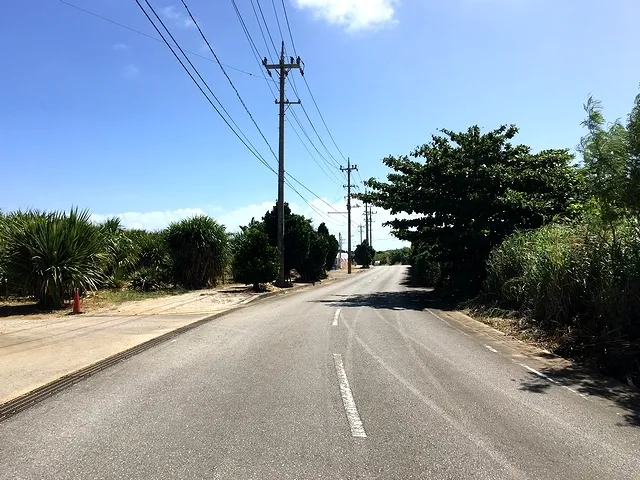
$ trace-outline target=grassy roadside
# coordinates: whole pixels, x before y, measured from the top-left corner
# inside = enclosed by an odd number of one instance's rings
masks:
[[[498,308],[473,300],[459,303],[456,309],[474,319],[492,327],[499,331],[528,344],[541,348],[557,356],[574,361],[580,365],[599,372],[604,375],[634,386],[640,386],[640,375],[635,371],[616,367],[601,356],[595,355],[589,350],[590,345],[586,345],[575,337],[570,328],[551,330],[536,327],[537,322],[533,319],[520,312]]]
[[[83,311],[90,311],[113,306],[119,305],[126,302],[159,298],[169,296],[179,295],[189,292],[186,289],[179,287],[172,288],[149,292],[126,289],[98,290],[94,292],[90,292],[86,297],[82,298],[82,307]],[[5,300],[0,300],[0,318],[19,316],[34,316],[48,314],[59,316],[67,315],[72,307],[71,302],[59,310],[41,310],[37,308],[36,300],[31,298],[10,298]]]
[[[169,296],[180,295],[188,292],[189,290],[179,287],[148,292],[142,291],[125,289],[117,290],[101,290],[91,293],[87,298],[82,300],[84,305],[94,307],[100,307],[108,305],[118,305],[125,302],[134,301],[138,301]]]

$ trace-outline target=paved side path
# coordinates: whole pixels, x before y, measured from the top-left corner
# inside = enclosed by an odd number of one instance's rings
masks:
[[[84,315],[34,319],[27,317],[0,319],[0,404],[10,400],[68,374],[171,331],[212,315],[230,310],[256,297],[250,293],[228,293],[218,290],[211,290],[170,297],[125,303],[112,309]]]
[[[43,315],[0,318],[0,404],[8,401],[68,374],[169,332],[216,314],[224,313],[264,295],[241,290],[236,287],[196,291],[181,295],[129,302],[110,308],[77,316],[52,317]],[[324,282],[347,278],[346,271],[332,271]],[[306,284],[297,284],[294,289],[304,288]]]

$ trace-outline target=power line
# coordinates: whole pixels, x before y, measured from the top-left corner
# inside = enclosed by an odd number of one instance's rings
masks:
[[[260,60],[260,55],[250,34],[241,13],[237,7],[235,0],[231,0],[236,14],[251,48],[254,53],[254,57],[259,66],[262,67],[262,63]],[[319,199],[326,204],[333,210],[337,212],[335,208],[326,202],[318,195],[307,187],[301,182],[294,177],[290,173],[286,172],[286,175],[300,185],[317,199]],[[261,67],[262,75],[274,99],[278,99],[271,86],[271,83],[264,72]],[[304,199],[298,191],[294,189],[295,192]],[[288,181],[287,185],[293,188]],[[295,119],[295,112],[293,112]],[[301,123],[300,125],[302,129]]]
[[[284,36],[283,36],[281,27],[275,3],[275,0],[271,0],[272,6],[273,6],[274,14],[277,24],[279,33],[280,33],[281,40],[284,40]]]
[[[307,81],[306,76],[303,77],[304,82],[321,119],[334,145],[344,161],[348,160],[347,159],[338,146],[321,112],[314,96]],[[294,39],[292,33],[287,11],[285,0],[281,0],[286,22],[294,53],[297,58],[297,53]],[[294,90],[299,95],[295,87]]]
[[[253,0],[251,0],[251,3],[252,9],[256,18],[260,31],[262,37],[264,42],[267,54],[268,55],[270,59],[272,59],[266,37],[259,18],[258,13],[258,12],[254,3]]]
[[[346,161],[346,158],[338,146],[325,120],[321,112],[305,76],[303,79],[314,104],[323,123],[333,143],[337,150],[340,154],[342,158]]]
[[[342,185],[341,180],[337,175],[333,174],[333,170],[326,170],[326,167],[323,167],[320,162],[316,159],[302,139],[302,138],[291,121],[287,118],[286,120],[300,141],[300,142],[314,162],[327,177],[330,180],[338,185]],[[335,175],[332,178],[331,174]]]
[[[279,58],[279,56],[277,48],[267,24],[262,8],[260,2],[260,0],[256,0],[257,6],[265,26],[265,28],[273,46],[276,57],[277,58]],[[253,0],[251,0],[252,2],[253,4]]]
[[[234,121],[216,96],[194,66],[189,60],[180,46],[166,26],[159,17],[147,0],[145,2],[154,15],[158,20],[192,68],[229,118],[228,120],[216,106],[193,75],[172,46],[141,4],[139,0],[135,0],[140,9],[159,35],[194,83],[216,112],[236,136],[251,153],[266,167],[273,173],[277,175],[277,172],[273,168],[255,148],[247,138],[245,141],[229,122],[229,119],[246,139],[242,131]],[[326,217],[315,207],[294,187],[288,182],[289,187],[306,203],[323,218],[331,221]],[[319,199],[320,197],[305,186],[294,177],[288,174],[291,179],[298,183]]]
[[[140,35],[157,42],[164,43],[162,39],[153,36],[103,16],[63,0],[58,1],[63,4],[100,19]],[[257,75],[246,71],[226,64],[221,64],[227,68],[256,78],[261,78]],[[214,62],[215,60],[209,57],[185,49],[184,51],[189,54],[209,61]]]
[[[144,8],[139,0],[135,0],[141,10],[176,58],[192,80],[216,112],[223,120],[226,124],[252,154],[269,169],[275,173],[275,171],[253,146],[244,133],[245,141],[224,116],[211,100],[198,82],[160,30]],[[145,0],[145,2],[167,32],[183,55],[201,80],[237,129],[242,133],[242,131],[229,114],[216,96],[185,54],[178,43],[175,40],[167,28],[148,1],[149,0]]]
[[[275,153],[269,142],[257,123],[238,91],[230,77],[229,77],[220,61],[200,27],[184,0],[181,1],[191,19],[217,62],[228,81],[235,92],[242,105],[258,131],[267,145],[274,157],[277,158]]]
[[[252,49],[256,62],[261,65],[259,52],[258,52],[252,39],[242,15],[236,5],[235,0],[231,0],[239,20]],[[333,168],[339,168],[328,162],[321,152],[317,148],[305,130],[296,114],[292,111],[294,118],[305,136],[322,159],[328,166],[331,173]],[[271,81],[267,77],[261,68],[262,75],[275,101],[277,101],[277,97],[271,85],[272,80],[275,85],[275,79],[271,78]],[[304,147],[318,166],[324,171],[303,141],[298,132],[293,128]],[[254,5],[253,0],[251,0],[252,6],[254,6],[254,14],[260,27],[260,19]],[[263,33],[263,38],[266,46],[266,38]],[[339,183],[341,178],[336,177]],[[294,127],[292,123],[289,120],[289,124]],[[294,91],[298,90],[294,86]]]
[[[287,176],[293,180],[319,200],[329,207],[333,210],[337,212],[337,209],[330,204],[325,200],[316,194],[303,184],[294,177],[288,173],[286,173]],[[345,218],[346,220],[346,215]]]
[[[333,168],[340,169],[340,164],[335,158],[330,151],[320,136],[308,113],[303,103],[301,106],[304,114],[321,144],[324,148],[328,155],[333,161]],[[297,87],[294,80],[289,80],[290,85],[298,97],[300,97]],[[319,155],[326,161],[326,158],[318,151]],[[314,145],[314,148],[318,149]],[[310,137],[309,140],[311,142]]]
[[[303,126],[299,118],[295,112],[292,112],[292,116],[309,142],[318,154],[323,161],[331,168],[339,168],[329,162],[319,150],[318,148],[310,137],[306,130]]]
[[[289,21],[286,7],[285,0],[282,0],[282,5],[286,22],[293,49],[294,53],[294,54],[297,58],[297,53],[294,40],[293,38],[291,29]]]
[[[342,226],[342,224],[338,223],[333,219],[325,214],[311,203],[288,181],[286,181],[287,186],[293,190],[310,208],[324,220],[338,226]]]

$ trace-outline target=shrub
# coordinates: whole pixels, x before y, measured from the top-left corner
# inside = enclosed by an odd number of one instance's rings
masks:
[[[116,217],[104,221],[99,227],[103,243],[104,257],[103,271],[104,273],[104,286],[111,288],[120,288],[126,284],[129,276],[134,270],[138,260],[139,250],[137,243],[131,238],[121,226],[120,219]]]
[[[354,254],[354,260],[364,268],[369,268],[372,262],[375,255],[375,251],[368,243],[365,239],[361,244],[356,247]]]
[[[316,232],[312,231],[310,236],[309,249],[307,256],[298,268],[298,272],[304,281],[311,282],[317,281],[326,276],[326,265],[328,262],[329,246],[329,237]]]
[[[103,244],[99,229],[90,222],[89,212],[72,209],[68,215],[63,212],[44,213],[36,211],[16,212],[8,216],[0,225],[5,252],[4,263],[9,282],[14,282],[24,287],[26,291],[35,296],[41,308],[61,308],[64,300],[70,298],[74,288],[96,289],[104,277],[100,265],[104,259]]]
[[[130,276],[130,286],[137,290],[150,291],[159,290],[168,287],[171,282],[171,258],[168,250],[166,238],[166,232],[148,232],[144,230],[126,230],[125,235],[131,239],[135,246],[137,253],[137,261],[134,267],[134,271]]]
[[[185,288],[202,288],[216,284],[223,275],[229,258],[228,236],[224,226],[220,225],[212,218],[203,215],[194,217],[173,223],[167,228],[167,245],[172,261],[172,269],[174,280]]]
[[[271,282],[277,278],[279,271],[279,254],[278,249],[269,245],[269,238],[262,223],[253,221],[247,227],[241,227],[242,231],[233,238],[233,267],[236,281],[246,284],[252,284],[255,291],[259,291],[259,284]]]

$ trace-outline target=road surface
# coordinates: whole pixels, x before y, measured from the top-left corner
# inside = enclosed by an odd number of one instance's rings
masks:
[[[640,477],[640,427],[631,420],[633,412],[541,378],[525,357],[484,340],[425,309],[419,301],[421,292],[404,286],[405,267],[378,267],[342,282],[260,302],[214,321],[102,372],[0,424],[0,479],[152,479],[171,478],[294,479],[333,478],[500,479],[631,479]]]

